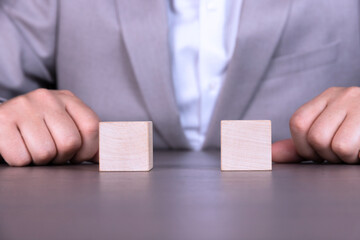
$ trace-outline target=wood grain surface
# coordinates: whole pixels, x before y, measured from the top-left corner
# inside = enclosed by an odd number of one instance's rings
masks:
[[[154,155],[154,169],[149,172],[99,172],[96,164],[67,165],[63,166],[38,166],[15,168],[0,163],[0,240],[7,240],[62,240],[66,239],[87,240],[111,240],[115,239],[144,240],[158,240],[162,239],[181,240],[187,239],[206,240],[218,240],[259,239],[274,240],[335,239],[358,240],[360,235],[359,219],[360,213],[360,165],[328,164],[273,164],[273,171],[220,171],[220,152],[186,152],[156,151]]]
[[[153,167],[153,145],[152,126],[152,122],[148,121],[144,122],[100,122],[99,132],[99,171],[150,171]]]
[[[271,121],[265,120],[234,120],[232,121],[221,121],[221,170],[226,171],[251,170],[272,170],[271,149]]]

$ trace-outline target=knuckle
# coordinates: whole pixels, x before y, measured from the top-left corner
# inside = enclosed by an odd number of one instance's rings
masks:
[[[331,87],[326,90],[324,91],[328,93],[333,93],[338,91],[342,88],[340,87]]]
[[[20,95],[2,104],[0,110],[0,122],[3,123],[7,123],[14,122],[28,113],[33,113],[33,107],[30,100],[27,95]]]
[[[297,133],[302,133],[307,131],[307,125],[305,121],[305,119],[300,113],[296,112],[291,118],[289,123],[290,127],[290,130]]]
[[[360,88],[358,87],[352,86],[354,87],[349,87],[344,90],[344,97],[350,97],[348,98],[358,97],[360,94]]]
[[[51,108],[57,109],[56,105],[57,106],[59,105],[59,101],[56,95],[54,95],[53,91],[46,89],[41,88],[41,89],[34,90],[33,92],[29,93],[28,97],[30,102],[36,106],[42,106],[46,108],[47,109],[53,109]]]
[[[334,140],[331,145],[333,152],[337,154],[342,160],[345,160],[351,158],[354,154],[353,150],[350,144],[348,144],[344,141]]]
[[[82,124],[81,129],[82,133],[86,136],[89,136],[98,134],[99,126],[99,120],[96,118],[88,121],[86,121]]]
[[[21,95],[23,96],[19,96],[13,99],[8,102],[9,104],[12,103],[13,103],[15,108],[20,109],[29,108],[30,104],[30,102],[27,96],[25,95]]]
[[[63,90],[58,90],[59,93],[70,96],[74,97],[76,95],[69,90],[65,89]]]
[[[34,163],[38,165],[44,165],[51,161],[51,160],[55,158],[56,154],[56,149],[54,148],[45,148],[47,149],[43,149],[34,154],[33,159]]]
[[[71,153],[77,151],[81,146],[81,140],[80,136],[70,136],[65,139],[61,140],[62,141],[57,142],[57,147],[59,152],[64,153]]]
[[[40,88],[29,93],[27,96],[30,100],[31,101],[35,101],[35,103],[39,103],[42,105],[46,104],[47,105],[51,104],[50,105],[58,103],[54,95],[50,90],[42,88]]]
[[[35,90],[32,92],[32,96],[33,95],[37,97],[44,98],[49,98],[47,97],[52,96],[52,92],[51,94],[50,90],[44,88],[40,88]]]
[[[25,166],[30,165],[30,164],[32,161],[30,157],[29,157],[23,156],[25,157],[19,157],[15,160],[12,161],[10,160],[6,162],[10,165],[8,166],[17,167],[21,167]]]
[[[315,148],[320,150],[324,150],[327,148],[329,144],[323,133],[319,131],[315,130],[311,130],[308,134],[307,136],[307,140],[309,144]]]
[[[7,114],[5,111],[1,110],[0,113],[0,124],[3,125],[5,124],[3,123],[11,122],[11,114]]]

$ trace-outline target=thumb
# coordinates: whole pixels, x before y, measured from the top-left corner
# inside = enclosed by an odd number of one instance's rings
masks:
[[[304,160],[297,154],[295,146],[292,139],[285,139],[287,140],[283,140],[273,143],[272,146],[272,160],[273,162],[282,163],[291,163],[300,162]]]

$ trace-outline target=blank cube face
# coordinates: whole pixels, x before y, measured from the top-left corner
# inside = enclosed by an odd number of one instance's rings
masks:
[[[152,122],[101,122],[99,127],[100,131],[99,136],[99,167],[100,171],[150,171],[153,167],[153,151]]]
[[[238,120],[234,121],[221,121],[221,170],[226,171],[249,170],[272,170],[271,149],[271,121],[264,120],[254,121],[243,121]]]

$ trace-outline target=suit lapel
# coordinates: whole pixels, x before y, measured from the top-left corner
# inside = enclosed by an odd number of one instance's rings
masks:
[[[231,120],[242,119],[248,107],[256,93],[272,56],[281,36],[288,14],[291,3],[291,0],[244,0],[242,11],[239,21],[239,26],[234,54],[227,70],[227,75],[215,106],[212,118],[210,122],[204,146],[206,148],[219,146],[220,140],[220,120]]]
[[[155,126],[160,134],[167,142],[172,147],[188,147],[188,142],[183,132],[176,103],[172,84],[170,68],[170,59],[168,47],[167,12],[165,1],[157,0],[117,0],[118,7],[119,19],[124,39],[135,75],[137,81],[149,114]]]

